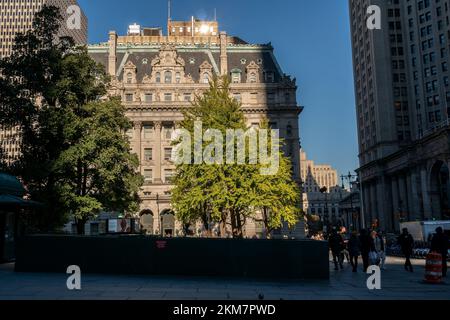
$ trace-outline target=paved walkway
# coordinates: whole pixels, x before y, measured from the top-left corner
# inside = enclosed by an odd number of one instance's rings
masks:
[[[225,299],[238,300],[257,300],[259,295],[263,295],[265,300],[327,300],[331,299],[346,300],[376,300],[380,299],[403,300],[425,299],[434,300],[450,300],[450,285],[429,285],[422,283],[424,272],[424,261],[418,260],[414,261],[416,272],[412,274],[404,271],[402,265],[402,260],[397,258],[389,258],[387,268],[382,275],[382,290],[371,291],[367,289],[366,283],[368,276],[361,273],[353,274],[347,264],[344,271],[335,272],[330,264],[331,281],[292,281],[280,282],[253,280],[175,277],[87,275],[82,275],[82,291],[69,291],[66,287],[67,275],[60,274],[14,273],[12,264],[0,265],[0,300],[19,300],[28,299],[39,300],[56,299],[99,300],[108,299],[123,300],[127,299],[148,300],[221,300]]]

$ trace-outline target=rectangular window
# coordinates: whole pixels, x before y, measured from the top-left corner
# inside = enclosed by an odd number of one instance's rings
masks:
[[[151,184],[153,181],[153,177],[152,170],[150,169],[145,169],[144,172],[144,182],[147,184]]]
[[[144,149],[144,160],[147,161],[152,161],[153,159],[153,153],[151,148],[148,148]]]
[[[172,139],[173,127],[169,126],[165,127],[164,128],[165,138],[166,140],[170,140]]]
[[[145,102],[152,102],[153,100],[153,94],[149,93],[148,93],[146,94],[145,95]]]
[[[126,94],[125,97],[126,102],[133,102],[133,94]]]
[[[164,151],[164,160],[169,161],[171,161],[172,157],[172,148],[165,148]]]
[[[152,133],[153,129],[152,126],[148,125],[144,125],[143,127],[144,135],[144,139],[150,139],[152,137]]]
[[[172,183],[174,179],[174,170],[169,169],[165,169],[164,171],[165,175],[165,182],[168,183]]]
[[[170,93],[165,93],[164,96],[164,101],[168,102],[172,101],[172,94]]]

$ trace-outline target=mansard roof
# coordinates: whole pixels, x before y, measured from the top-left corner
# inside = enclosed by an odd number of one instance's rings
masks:
[[[248,66],[253,62],[259,66],[260,79],[264,80],[264,72],[273,72],[275,82],[280,82],[283,76],[283,72],[279,66],[273,53],[272,45],[229,44],[227,48],[228,64],[228,70],[239,69],[245,74]],[[151,61],[159,55],[162,44],[138,44],[132,45],[118,45],[116,66],[119,80],[123,80],[123,68],[125,64],[131,61],[137,68],[136,80],[140,83],[145,75],[151,74],[152,70]],[[191,75],[194,81],[198,82],[200,79],[200,67],[205,61],[213,66],[213,73],[219,74],[220,70],[220,47],[217,45],[174,45],[178,55],[185,61],[185,71],[186,75]],[[90,54],[94,60],[102,64],[106,67],[108,64],[108,56],[109,48],[107,43],[96,45],[90,45],[88,49]]]

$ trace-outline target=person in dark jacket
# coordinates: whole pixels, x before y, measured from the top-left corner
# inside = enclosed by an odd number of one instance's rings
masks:
[[[369,266],[369,254],[372,248],[371,240],[367,230],[361,230],[360,237],[359,236],[360,248],[361,254],[363,262],[363,271],[366,272]]]
[[[339,270],[338,266],[338,264],[342,270],[343,268],[343,264],[341,259],[340,258],[342,251],[344,248],[344,241],[341,235],[337,233],[336,229],[333,229],[329,237],[329,246],[331,250],[333,257],[333,261],[335,265],[335,270]]]
[[[357,271],[358,263],[358,259],[360,255],[360,241],[358,237],[358,235],[356,231],[354,231],[350,237],[350,238],[348,242],[348,250],[350,258],[350,262],[353,269],[353,272],[356,273]]]
[[[407,271],[413,272],[413,267],[411,262],[410,259],[413,252],[414,242],[414,240],[407,228],[404,228],[402,232],[402,233],[398,239],[398,242],[405,257],[406,258],[404,267],[405,267],[406,272]]]
[[[444,233],[442,228],[440,227],[436,229],[436,233],[433,237],[431,243],[431,250],[432,252],[436,252],[442,255],[442,259],[443,273],[442,272],[443,277],[446,277],[447,273],[447,260],[449,245],[449,240],[448,236]]]

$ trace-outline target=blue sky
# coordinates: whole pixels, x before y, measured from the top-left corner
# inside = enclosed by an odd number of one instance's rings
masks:
[[[302,145],[310,158],[318,163],[327,163],[333,165],[342,174],[358,167],[358,158],[357,137],[349,23],[348,19],[348,5],[346,0],[280,0],[276,2],[256,0],[172,0],[172,17],[177,20],[188,19],[193,15],[199,18],[213,18],[216,7],[220,29],[252,43],[273,43],[278,60],[284,72],[297,78],[299,104],[306,107],[300,118]],[[166,27],[167,13],[167,0],[78,0],[89,19],[89,42],[94,43],[106,41],[109,30],[115,30],[120,34],[126,33],[127,26],[135,22],[145,26],[159,26]]]

